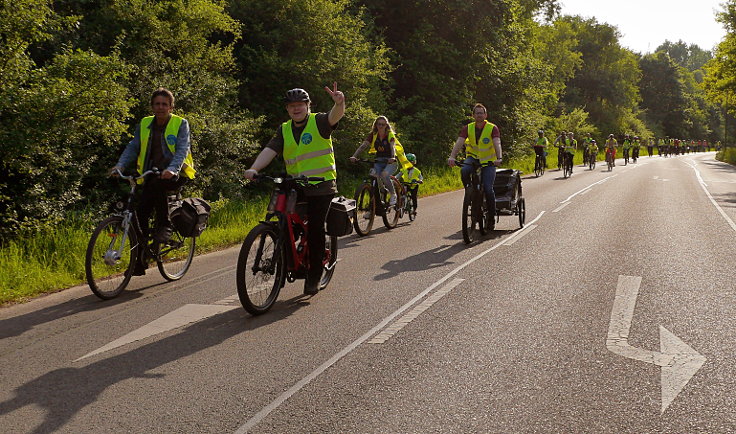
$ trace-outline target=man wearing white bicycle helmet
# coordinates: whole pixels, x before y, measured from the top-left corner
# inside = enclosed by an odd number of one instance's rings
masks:
[[[246,178],[251,179],[261,170],[270,164],[275,157],[282,153],[288,175],[297,176],[322,177],[325,181],[310,181],[311,186],[298,193],[307,197],[307,216],[309,227],[307,242],[311,252],[325,252],[325,223],[332,198],[337,193],[335,160],[331,134],[345,113],[345,97],[334,82],[333,88],[325,87],[334,102],[332,109],[327,113],[311,113],[311,100],[309,94],[303,89],[297,88],[287,91],[284,100],[290,119],[283,123],[271,140],[256,158],[250,169],[245,171]],[[309,272],[305,279],[304,294],[314,295],[318,292],[323,268],[323,258],[321,254],[309,255]]]

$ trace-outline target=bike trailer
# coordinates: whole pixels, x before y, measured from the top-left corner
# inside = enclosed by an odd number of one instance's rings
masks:
[[[174,204],[170,209],[170,219],[177,231],[184,237],[198,237],[206,229],[211,207],[209,203],[203,199],[199,198],[188,198]]]
[[[343,195],[332,199],[328,213],[326,223],[326,231],[328,235],[337,237],[350,235],[353,231],[353,222],[355,214],[356,204],[356,200],[345,198]]]
[[[519,198],[521,179],[521,171],[510,169],[501,169],[496,171],[496,176],[493,185],[497,210],[513,211],[516,207]]]

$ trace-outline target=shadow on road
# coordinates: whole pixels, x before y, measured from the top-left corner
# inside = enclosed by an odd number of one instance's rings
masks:
[[[143,291],[169,283],[164,281],[151,284],[138,288],[125,290],[117,297],[112,300],[102,300],[92,294],[78,299],[74,299],[39,310],[6,319],[0,320],[0,339],[18,336],[38,325],[58,320],[63,318],[86,312],[115,306],[144,296]]]
[[[241,333],[284,319],[300,308],[301,303],[296,302],[300,297],[294,299],[281,302],[266,315],[258,317],[248,317],[242,309],[232,310],[190,325],[183,329],[179,333],[134,349],[125,353],[93,362],[85,366],[60,368],[45,374],[15,389],[13,398],[0,403],[0,415],[4,415],[27,406],[37,406],[45,412],[45,420],[31,432],[38,434],[58,431],[82,409],[98,400],[102,393],[111,386],[132,378],[160,378],[162,374],[151,374],[149,371],[217,345]]]

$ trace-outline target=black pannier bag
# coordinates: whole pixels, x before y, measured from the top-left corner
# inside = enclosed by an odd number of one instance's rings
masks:
[[[501,169],[496,171],[496,176],[494,180],[493,186],[496,204],[496,209],[500,211],[511,211],[515,210],[519,196],[519,185],[521,181],[520,171],[511,169]]]
[[[326,223],[326,233],[330,236],[337,236],[337,237],[350,235],[353,230],[353,221],[355,212],[356,204],[355,200],[346,198],[343,195],[332,199],[328,213]]]
[[[180,234],[185,237],[197,237],[206,229],[211,207],[209,203],[203,199],[199,198],[186,198],[172,206],[170,210],[170,218],[173,225]]]

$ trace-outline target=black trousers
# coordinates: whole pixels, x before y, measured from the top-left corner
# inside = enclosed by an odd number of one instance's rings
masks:
[[[325,248],[325,224],[330,205],[334,194],[325,194],[327,195],[307,196],[305,199],[307,204],[308,237],[307,241],[309,248],[309,272],[307,276],[308,282],[317,282],[321,279],[322,273]]]
[[[154,211],[155,223],[155,228],[157,229],[165,225],[171,225],[169,214],[167,196],[171,194],[176,194],[190,179],[180,175],[177,179],[164,179],[152,177],[146,180],[141,194],[137,212],[138,219],[143,236],[148,238],[149,230],[148,222],[152,211]]]
[[[418,200],[417,198],[419,186],[417,185],[408,188],[408,191],[411,198],[414,209],[416,210],[418,206]]]

